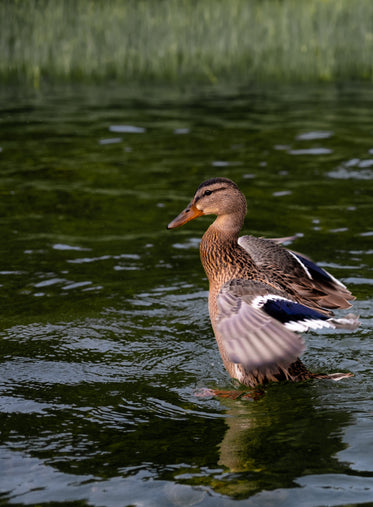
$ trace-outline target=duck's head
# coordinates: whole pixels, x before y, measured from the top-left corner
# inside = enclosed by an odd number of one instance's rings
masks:
[[[236,224],[241,227],[246,211],[246,199],[234,182],[227,178],[220,177],[207,180],[199,186],[192,200],[186,208],[173,220],[168,225],[168,229],[176,228],[202,215],[217,215],[221,224],[231,225]]]

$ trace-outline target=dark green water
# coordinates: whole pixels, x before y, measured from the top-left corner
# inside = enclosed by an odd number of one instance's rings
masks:
[[[0,394],[0,504],[140,506],[217,506],[236,505],[275,506],[373,505],[373,359],[371,342],[373,223],[373,91],[366,88],[277,89],[250,93],[241,90],[180,92],[172,90],[136,90],[104,88],[63,88],[34,93],[23,89],[2,90],[0,124],[0,287],[1,309],[0,334],[1,357]],[[308,333],[304,361],[314,371],[352,371],[355,376],[337,383],[326,381],[270,386],[257,402],[196,397],[203,388],[233,389],[221,362],[210,326],[207,308],[207,285],[198,255],[199,240],[210,219],[203,218],[175,231],[166,231],[166,224],[187,204],[201,180],[218,175],[234,178],[249,199],[245,231],[269,237],[300,234],[291,247],[312,257],[346,283],[357,297],[354,311],[361,315],[362,326],[357,331]]]

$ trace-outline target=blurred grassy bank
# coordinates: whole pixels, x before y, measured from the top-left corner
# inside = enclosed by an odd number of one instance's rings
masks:
[[[0,77],[2,81],[19,81],[38,86],[41,81],[96,81],[112,79],[126,83],[146,81],[191,83],[196,82],[308,82],[359,80],[373,81],[373,0],[0,0]]]

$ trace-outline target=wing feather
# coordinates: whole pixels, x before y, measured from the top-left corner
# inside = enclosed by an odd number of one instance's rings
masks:
[[[265,369],[281,365],[287,366],[296,360],[299,355],[303,352],[305,347],[302,338],[293,332],[287,329],[280,323],[260,309],[252,306],[239,293],[245,291],[243,285],[259,285],[254,282],[241,280],[235,295],[234,285],[230,284],[230,290],[226,286],[218,295],[219,320],[217,325],[223,339],[225,348],[231,362],[243,364],[248,369]],[[268,292],[273,289],[269,287],[265,288]],[[262,291],[264,284],[259,284]]]
[[[331,310],[339,308],[344,309],[351,307],[351,302],[355,299],[343,283],[305,256],[282,246],[283,241],[295,238],[264,239],[246,235],[238,239],[239,245],[247,251],[260,269],[265,270],[270,269],[274,274],[274,278],[281,286],[281,280],[285,281],[287,286],[292,288],[293,293],[300,295],[307,305],[318,309],[328,315],[332,315]]]
[[[217,297],[218,313],[218,326],[228,358],[233,362],[241,364],[249,370],[255,369],[259,371],[270,370],[274,371],[280,367],[285,368],[295,361],[305,348],[303,340],[295,331],[305,331],[309,329],[330,328],[342,328],[353,329],[359,325],[358,318],[354,315],[350,314],[343,318],[329,318],[319,311],[292,300],[288,294],[265,283],[243,279],[233,279],[223,285]]]

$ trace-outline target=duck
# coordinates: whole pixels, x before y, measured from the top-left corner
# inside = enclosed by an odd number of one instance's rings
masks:
[[[316,374],[309,371],[300,358],[305,349],[305,344],[301,334],[309,330],[345,328],[354,329],[359,326],[358,316],[351,314],[336,318],[333,310],[350,308],[354,297],[345,285],[306,256],[286,248],[283,243],[292,238],[278,238],[270,239],[248,235],[239,236],[247,211],[247,200],[235,182],[225,177],[217,177],[206,180],[199,185],[192,200],[182,212],[168,224],[167,229],[175,229],[203,215],[216,215],[215,219],[203,235],[200,244],[200,258],[209,283],[208,307],[212,327],[223,363],[230,376],[244,386],[253,387],[274,382],[288,381],[297,382],[314,378],[330,378],[339,379],[353,374]]]

